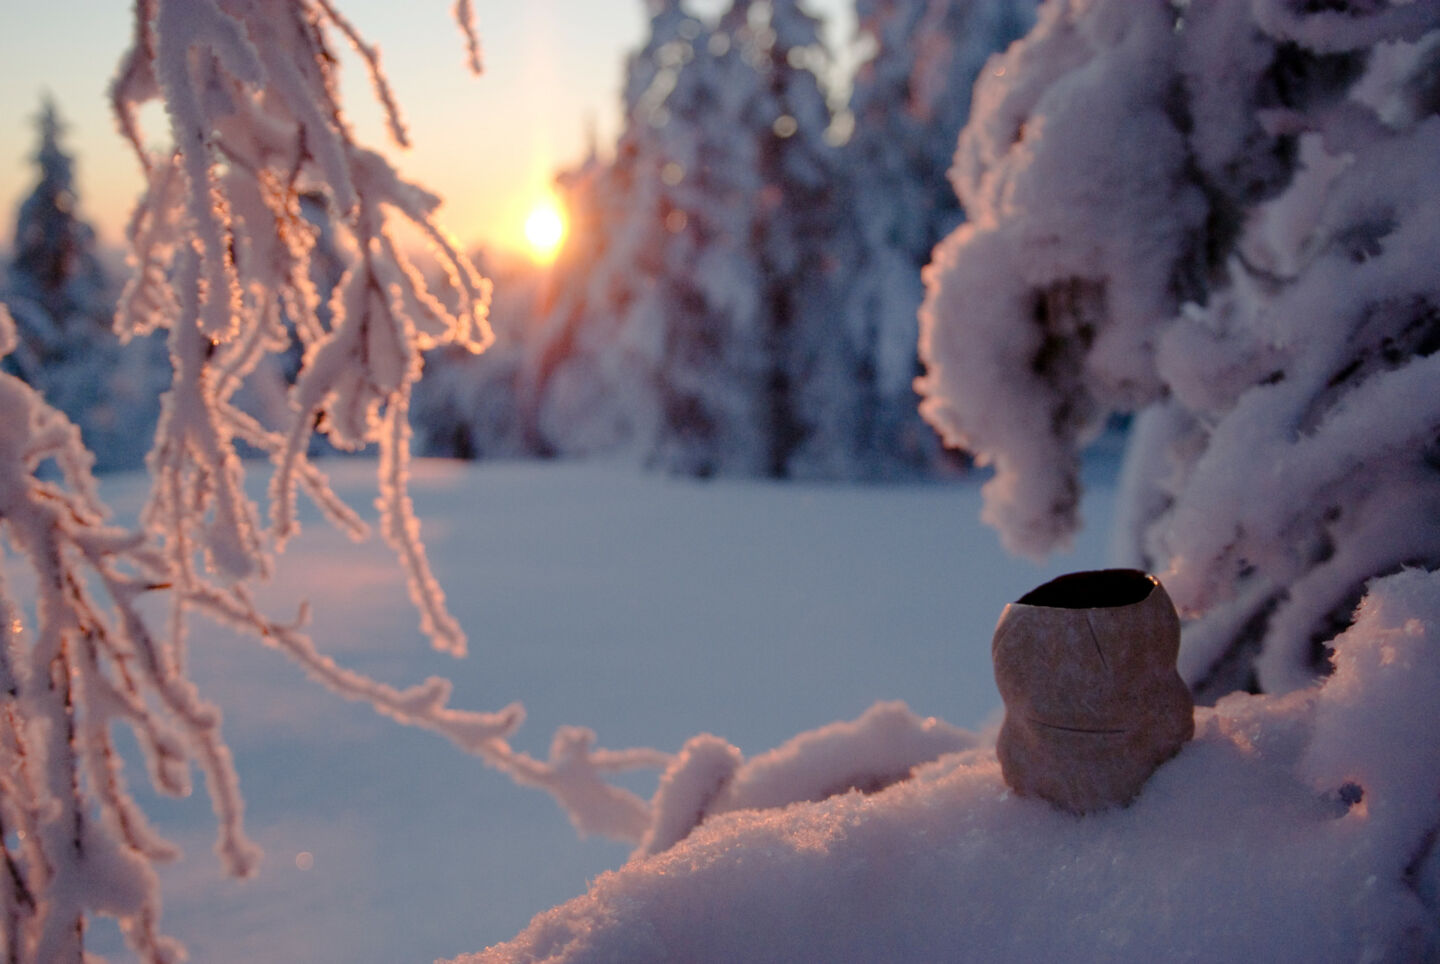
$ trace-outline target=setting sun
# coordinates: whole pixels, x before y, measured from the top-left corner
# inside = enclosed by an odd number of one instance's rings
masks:
[[[555,256],[566,234],[566,225],[561,207],[554,199],[546,198],[536,203],[527,216],[524,226],[524,234],[532,257],[541,262],[550,262]]]

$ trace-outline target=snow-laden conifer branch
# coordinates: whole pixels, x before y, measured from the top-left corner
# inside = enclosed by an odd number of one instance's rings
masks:
[[[420,373],[420,348],[450,341],[480,350],[489,338],[484,318],[489,287],[432,220],[438,199],[400,180],[386,160],[355,143],[339,109],[333,58],[324,42],[324,25],[334,25],[367,57],[397,138],[404,135],[372,51],[332,4],[271,2],[258,8],[235,4],[157,0],[138,36],[112,91],[124,124],[135,103],[159,94],[165,101],[175,143],[171,162],[151,163],[150,188],[131,225],[138,270],[122,301],[120,327],[131,331],[168,326],[176,372],[152,464],[161,480],[146,517],[164,525],[182,583],[194,583],[189,547],[202,548],[218,572],[233,580],[267,571],[266,552],[256,512],[238,488],[243,475],[232,446],[236,436],[271,453],[277,464],[271,486],[271,530],[278,545],[295,533],[295,492],[305,488],[344,529],[358,535],[364,527],[332,497],[306,456],[315,427],[346,448],[397,439],[384,426],[404,408],[409,386]],[[265,427],[238,409],[233,397],[264,357],[287,349],[286,317],[306,350],[288,426]],[[319,299],[310,276],[311,232],[297,211],[300,191],[324,191],[356,255],[336,289],[327,326],[317,318]],[[410,575],[425,626],[441,647],[459,653],[464,637],[447,615],[412,524],[386,527]],[[431,242],[452,286],[453,310],[427,284],[390,236],[386,212],[408,219]],[[389,473],[386,505],[405,505],[403,473]],[[186,499],[205,506],[204,525],[179,508]]]
[[[1262,0],[1254,4],[1254,15],[1257,23],[1268,35],[1298,44],[1307,49],[1322,53],[1334,53],[1369,49],[1378,44],[1397,41],[1415,42],[1440,25],[1440,8],[1425,2],[1389,2],[1346,4],[1328,7],[1323,5],[1300,5],[1288,0]]]
[[[1327,640],[1347,624],[1367,581],[1409,565],[1440,565],[1440,481],[1435,450],[1440,414],[1433,400],[1440,335],[1440,210],[1432,187],[1440,173],[1440,119],[1435,116],[1440,7],[1425,3],[1297,4],[1282,0],[1147,4],[1102,0],[1046,4],[1037,29],[983,72],[952,173],[970,220],[937,248],[922,318],[924,412],[949,441],[969,447],[998,470],[986,491],[986,514],[1010,547],[1036,554],[1061,543],[1078,523],[1078,452],[1113,412],[1137,412],[1122,503],[1131,506],[1124,561],[1160,571],[1177,604],[1192,616],[1180,662],[1203,698],[1238,688],[1293,689],[1328,671]]]
[[[389,131],[396,144],[405,147],[411,146],[407,132],[388,82],[380,66],[380,55],[377,47],[367,43],[354,27],[335,7],[329,0],[317,0],[318,5],[326,17],[342,34],[365,63],[376,97],[383,107]]]
[[[636,838],[648,817],[647,804],[603,781],[614,770],[667,764],[663,753],[597,751],[582,731],[563,730],[549,762],[518,753],[505,741],[524,718],[518,704],[492,714],[454,709],[444,679],[400,690],[341,667],[318,650],[300,628],[261,613],[251,588],[272,570],[273,556],[296,531],[296,495],[302,488],[340,529],[359,539],[368,526],[336,496],[309,454],[314,432],[345,448],[379,445],[380,525],[408,578],[423,630],[440,648],[460,655],[465,639],[428,564],[408,492],[409,398],[427,347],[450,343],[478,352],[487,345],[489,285],[434,220],[439,198],[402,180],[384,157],[357,144],[341,112],[326,28],[338,29],[365,58],[397,138],[404,134],[374,53],[329,0],[138,0],[134,40],[111,89],[118,124],[139,155],[148,183],[127,229],[135,271],[120,300],[114,327],[124,337],[165,328],[173,373],[148,463],[154,484],[136,532],[108,526],[79,430],[18,379],[0,374],[0,546],[27,566],[36,604],[21,607],[6,581],[0,581],[0,923],[10,962],[80,961],[87,921],[94,913],[115,917],[135,953],[146,962],[181,960],[184,950],[161,934],[156,863],[176,856],[132,799],[111,729],[123,723],[136,735],[157,792],[189,794],[191,764],[200,767],[217,817],[217,853],[230,874],[253,873],[260,855],[243,830],[244,801],[217,710],[187,676],[186,637],[207,621],[232,626],[287,655],[326,687],[398,721],[431,729],[521,782],[547,789],[569,809],[580,828]],[[303,353],[287,417],[275,425],[244,408],[243,395],[256,373],[298,343]],[[247,491],[241,441],[271,456],[270,529]],[[392,217],[407,221],[426,239],[445,278],[433,285],[394,240]],[[137,120],[139,104],[159,99],[174,142],[163,156],[145,157]],[[159,632],[138,608],[151,595],[169,601]],[[15,324],[0,310],[0,355],[16,348]],[[454,9],[477,61],[469,4]],[[318,247],[324,238],[334,275],[323,279]],[[301,210],[318,197],[322,215]]]
[[[567,811],[578,830],[637,843],[651,821],[651,806],[630,792],[605,783],[604,774],[641,769],[663,770],[671,763],[670,755],[647,749],[615,751],[594,748],[595,733],[580,727],[563,727],[555,734],[548,760],[542,762],[512,748],[506,740],[523,723],[524,711],[518,703],[493,713],[456,710],[448,705],[451,689],[449,682],[436,676],[402,691],[342,667],[320,652],[300,628],[309,614],[288,625],[264,618],[245,592],[223,593],[204,588],[188,600],[199,613],[259,637],[266,644],[282,651],[314,680],[344,698],[365,702],[396,722],[434,731],[521,784],[548,791]]]
[[[79,961],[86,917],[101,912],[118,919],[133,949],[147,961],[179,960],[180,949],[158,933],[159,895],[152,863],[173,858],[175,850],[155,834],[126,789],[121,762],[110,735],[113,722],[130,726],[146,755],[155,789],[176,796],[187,792],[190,762],[205,771],[220,820],[224,855],[233,873],[253,869],[257,852],[243,834],[236,776],[219,731],[220,716],[176,670],[174,646],[150,636],[136,608],[137,597],[156,587],[148,576],[164,563],[141,534],[106,527],[78,430],[27,386],[9,375],[0,375],[0,408],[8,414],[0,431],[0,530],[7,550],[21,559],[34,585],[34,608],[17,606],[5,584],[0,584],[4,645],[0,660],[0,756],[5,762],[0,788],[0,821],[15,834],[3,842],[5,873],[0,893],[9,961]],[[14,345],[9,315],[0,309],[0,348]],[[59,481],[43,480],[36,474],[48,461],[61,468]]]
[[[466,64],[471,73],[478,76],[483,72],[483,55],[475,23],[475,16],[471,0],[455,0],[452,10],[453,15],[464,36],[466,43]]]

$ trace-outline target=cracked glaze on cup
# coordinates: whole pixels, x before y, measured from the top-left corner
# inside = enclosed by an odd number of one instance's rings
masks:
[[[1081,813],[1129,803],[1160,764],[1172,757],[1193,734],[1193,699],[1176,670],[1180,628],[1174,605],[1157,579],[1139,570],[1119,569],[1069,574],[1045,584],[1004,608],[994,633],[992,651],[996,681],[1007,712],[996,744],[1005,782],[1019,794],[1040,797],[1065,810]]]

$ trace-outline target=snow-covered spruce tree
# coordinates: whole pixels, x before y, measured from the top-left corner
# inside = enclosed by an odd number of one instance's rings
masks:
[[[60,142],[65,128],[54,103],[47,97],[38,116],[39,144],[33,156],[39,175],[35,188],[20,206],[14,233],[14,254],[0,296],[17,322],[19,341],[3,367],[26,381],[81,427],[99,469],[132,468],[140,465],[158,417],[158,395],[169,376],[161,338],[143,338],[122,346],[110,330],[116,290],[102,270],[93,229],[78,215],[79,200],[74,180],[74,162]]]
[[[1286,692],[1329,672],[1329,640],[1348,624],[1369,580],[1409,565],[1440,565],[1437,377],[1440,373],[1440,208],[1436,205],[1440,4],[1368,2],[1314,5],[1280,1],[1050,3],[1033,34],[987,68],[952,173],[970,221],[944,242],[929,273],[922,339],[924,412],[951,443],[969,447],[998,470],[987,490],[987,516],[1010,547],[1035,554],[1062,542],[1076,525],[1078,451],[1111,411],[1140,411],[1126,471],[1127,555],[1157,571],[1188,616],[1181,671],[1204,699],[1239,688]]]
[[[534,369],[538,433],[559,452],[579,452],[629,446],[640,460],[685,474],[782,475],[803,431],[796,412],[800,331],[827,322],[818,262],[826,233],[818,227],[833,209],[819,196],[829,188],[828,146],[820,139],[830,119],[815,75],[804,62],[818,53],[814,21],[789,4],[736,3],[712,29],[688,14],[678,2],[651,3],[651,35],[629,63],[625,88],[625,124],[611,165],[590,165],[570,178],[571,203],[584,212],[575,236],[599,235],[559,266],[561,291],[545,325],[547,336]]]
[[[76,427],[18,378],[0,373],[0,533],[7,553],[29,568],[35,603],[24,605],[0,583],[0,860],[0,935],[10,962],[79,962],[92,914],[115,917],[135,953],[145,961],[178,961],[184,951],[159,931],[160,901],[153,865],[176,852],[150,828],[130,794],[111,725],[132,729],[158,792],[188,794],[193,763],[203,772],[218,820],[217,853],[229,873],[252,873],[260,855],[244,833],[239,783],[220,731],[220,715],[186,676],[187,638],[203,644],[205,621],[224,623],[288,654],[316,681],[399,722],[431,729],[521,782],[554,792],[581,829],[638,839],[649,819],[646,804],[599,779],[604,770],[667,762],[653,752],[593,753],[593,733],[571,728],[557,734],[548,764],[514,752],[504,740],[524,716],[518,704],[492,714],[449,708],[449,683],[437,677],[403,691],[344,669],[318,650],[299,628],[306,615],[277,617],[258,609],[253,590],[286,540],[296,534],[295,501],[301,488],[344,530],[359,538],[367,527],[333,492],[305,452],[316,428],[341,447],[379,443],[380,524],[408,576],[423,630],[438,647],[459,655],[466,643],[426,562],[406,487],[409,432],[405,416],[423,347],[442,342],[483,347],[488,286],[434,223],[436,198],[402,180],[382,156],[357,144],[341,112],[328,33],[339,32],[367,63],[397,140],[405,136],[374,54],[331,3],[306,0],[138,0],[133,42],[111,89],[117,117],[145,169],[148,185],[129,227],[135,274],[122,296],[116,324],[121,332],[165,331],[174,375],[148,464],[154,483],[138,532],[109,527]],[[286,425],[265,426],[232,403],[261,358],[288,350],[281,308],[293,319],[304,350]],[[323,322],[308,269],[314,238],[299,209],[303,193],[322,191],[346,242],[344,273]],[[453,312],[426,288],[393,239],[387,218],[405,218],[432,242],[449,275]],[[240,441],[272,454],[269,527],[244,493]],[[137,107],[153,98],[163,105],[173,142],[168,154],[150,157],[141,148]],[[0,312],[0,356],[13,352],[19,339],[9,312]],[[163,597],[169,616],[155,627],[141,610],[141,597]],[[454,6],[479,67],[468,2]]]
[[[756,93],[758,76],[743,47],[723,24],[688,41],[663,100],[654,84],[641,108],[656,161],[649,174],[657,191],[656,217],[638,268],[650,278],[630,317],[636,336],[657,346],[655,377],[662,414],[651,461],[673,471],[694,475],[763,475],[769,470],[770,450],[765,396],[772,354],[757,286],[761,257],[755,246],[758,198],[763,188],[756,142],[745,125],[744,109]]]
[[[633,435],[628,418],[605,379],[603,341],[594,340],[599,329],[614,329],[614,317],[602,307],[610,296],[628,299],[629,285],[621,278],[615,278],[616,285],[594,284],[611,249],[612,227],[621,222],[628,192],[621,187],[620,151],[613,166],[602,162],[593,150],[579,167],[558,174],[555,183],[570,225],[552,269],[547,295],[538,305],[528,349],[522,355],[517,394],[522,443],[526,450],[546,458],[562,454],[587,454],[613,448]]]
[[[847,374],[847,355],[842,339],[833,337],[845,252],[830,249],[843,238],[837,228],[844,209],[835,149],[824,139],[832,118],[818,74],[828,57],[819,37],[819,22],[792,0],[735,0],[717,27],[738,54],[730,63],[737,72],[737,135],[752,140],[758,193],[751,198],[750,246],[756,260],[755,295],[765,360],[761,400],[764,422],[759,427],[766,446],[765,474],[781,477],[793,474],[834,474],[836,467],[815,456],[816,449],[841,454],[845,425],[850,425],[855,393]]]
[[[625,124],[613,164],[588,163],[565,179],[582,226],[556,270],[558,294],[527,379],[534,449],[574,454],[630,445],[639,459],[683,473],[863,477],[927,466],[936,454],[932,430],[920,423],[913,404],[915,310],[920,302],[918,271],[935,240],[958,219],[958,203],[938,179],[968,105],[969,86],[985,53],[1015,36],[1030,14],[1028,3],[925,3],[873,11],[871,29],[887,34],[882,68],[863,74],[855,100],[862,115],[854,140],[841,152],[825,142],[830,116],[818,76],[828,60],[813,19],[794,3],[736,2],[709,28],[674,1],[651,3],[651,35],[630,61],[625,86]]]
[[[79,199],[74,180],[74,160],[60,143],[66,128],[52,99],[46,96],[36,119],[40,142],[32,158],[39,172],[38,182],[19,208],[15,229],[13,258],[8,271],[8,296],[25,299],[41,311],[56,330],[54,338],[73,327],[85,328],[84,337],[108,326],[109,286],[99,262],[95,232],[77,213]],[[49,363],[58,346],[44,342],[42,333],[24,328],[19,332],[42,363]],[[21,314],[17,321],[25,326],[24,314],[12,310],[12,315]]]
[[[925,291],[919,275],[935,244],[961,221],[963,212],[944,175],[953,160],[956,138],[969,114],[971,87],[987,58],[1023,34],[1034,20],[1034,0],[859,0],[856,5],[859,34],[870,54],[857,70],[849,106],[854,129],[841,149],[842,168],[852,180],[849,227],[858,235],[858,264],[848,275],[842,335],[854,346],[855,370],[851,377],[864,392],[853,436],[857,466],[867,475],[933,471],[944,458],[937,434],[921,419],[912,382],[920,370],[916,352],[918,310]]]
[[[521,409],[527,447],[542,454],[584,455],[602,451],[629,450],[639,461],[651,457],[662,420],[656,374],[661,355],[653,331],[636,324],[636,307],[654,285],[659,247],[666,234],[662,194],[664,190],[662,150],[654,137],[664,118],[663,104],[703,28],[699,21],[685,13],[678,2],[656,0],[645,5],[652,17],[646,43],[628,58],[622,100],[623,124],[612,161],[603,163],[593,150],[580,166],[556,178],[573,226],[553,268],[551,292],[543,309],[521,379]]]

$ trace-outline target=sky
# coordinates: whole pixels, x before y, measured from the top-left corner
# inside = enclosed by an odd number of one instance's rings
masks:
[[[337,0],[337,5],[369,42],[376,43],[416,147],[401,153],[384,135],[365,75],[353,57],[345,58],[343,101],[363,143],[399,158],[401,173],[446,198],[441,221],[465,243],[521,248],[525,217],[545,194],[555,172],[584,158],[592,129],[603,152],[612,143],[619,127],[619,94],[625,55],[643,42],[647,26],[643,0],[473,0],[485,55],[486,73],[477,79],[464,69],[464,44],[449,13],[451,0]],[[35,117],[43,92],[50,92],[69,127],[64,144],[76,159],[81,213],[109,244],[120,244],[125,220],[141,186],[137,163],[115,131],[104,92],[130,37],[131,4],[122,0],[47,0],[43,3],[0,2],[0,246],[9,247],[17,206],[34,184]],[[832,37],[840,42],[853,34],[852,0],[810,0],[809,9],[826,17]],[[158,146],[166,138],[163,117],[152,111],[146,115],[146,135]],[[713,16],[725,0],[697,0],[691,5],[697,14]]]

